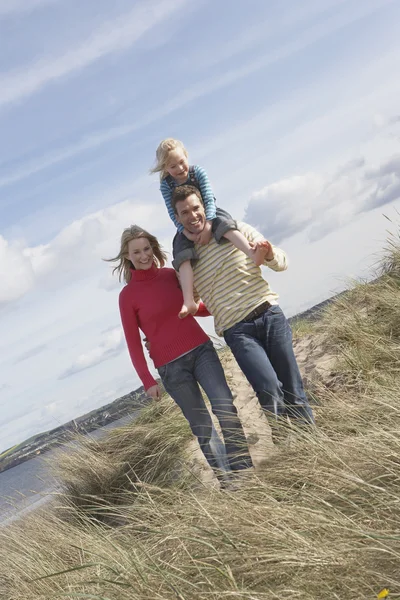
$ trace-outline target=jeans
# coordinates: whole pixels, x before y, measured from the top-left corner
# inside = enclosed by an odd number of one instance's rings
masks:
[[[248,322],[241,321],[225,331],[224,336],[226,342],[243,372],[256,393],[260,403],[270,417],[276,419],[287,415],[295,419],[300,423],[313,424],[314,420],[313,413],[305,394],[302,380],[293,349],[291,328],[284,314],[279,306],[270,306],[263,314]]]
[[[231,470],[230,468],[228,459],[224,442],[222,441],[215,428],[212,423],[212,428],[210,441],[210,445],[211,451],[215,458],[219,469],[222,472],[228,472]]]
[[[159,368],[158,371],[166,391],[180,407],[199,443],[201,450],[210,465],[218,475],[221,463],[215,453],[215,438],[212,442],[212,432],[213,428],[210,414],[202,396],[199,384],[201,385],[210,401],[212,409],[220,424],[225,443],[227,458],[230,469],[237,470],[249,468],[252,464],[243,430],[234,405],[231,392],[227,384],[221,363],[211,341],[210,340],[179,358]]]

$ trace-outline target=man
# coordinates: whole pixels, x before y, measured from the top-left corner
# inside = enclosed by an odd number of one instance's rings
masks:
[[[294,353],[290,326],[277,302],[278,297],[263,278],[260,270],[249,257],[229,243],[218,244],[213,237],[207,245],[196,245],[198,260],[193,262],[194,286],[214,318],[216,332],[225,339],[240,367],[256,393],[261,405],[274,422],[281,417],[289,416],[300,424],[314,425],[313,413],[304,391],[302,380]],[[195,186],[186,185],[175,188],[172,199],[172,204],[179,222],[194,235],[200,235],[206,223],[205,211],[200,192]],[[264,264],[275,271],[283,271],[288,267],[285,253],[273,245],[248,224],[238,222],[238,229],[256,249],[262,248],[265,256]],[[175,261],[174,268],[179,268]]]

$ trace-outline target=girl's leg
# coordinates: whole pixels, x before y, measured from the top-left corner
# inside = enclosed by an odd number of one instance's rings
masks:
[[[191,260],[197,260],[198,257],[194,247],[194,243],[190,240],[182,233],[178,231],[173,240],[173,266],[179,275],[183,296],[183,304],[179,316],[180,318],[184,318],[190,314],[195,314],[198,307],[193,296],[193,272],[191,264]]]
[[[229,230],[222,236],[227,239],[237,248],[246,254],[257,266],[261,266],[264,262],[267,250],[261,247],[253,248],[247,239],[240,231],[236,230]]]
[[[217,207],[216,212],[216,217],[212,223],[212,228],[215,239],[219,243],[222,238],[229,240],[233,245],[253,260],[254,263],[258,266],[262,265],[265,259],[267,252],[267,250],[261,247],[254,248],[247,239],[237,228],[237,224],[228,212],[221,208]]]
[[[190,314],[195,315],[198,309],[198,306],[194,300],[193,291],[193,272],[190,259],[182,263],[179,269],[179,274],[180,280],[183,296],[183,304],[180,312],[179,313],[179,318],[183,319]]]

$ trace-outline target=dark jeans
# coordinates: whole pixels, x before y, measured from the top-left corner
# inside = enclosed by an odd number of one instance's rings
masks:
[[[209,398],[213,412],[217,417],[220,424],[225,443],[229,465],[232,470],[239,470],[249,468],[252,464],[243,430],[234,405],[231,392],[227,384],[222,366],[212,343],[208,341],[185,355],[159,368],[159,373],[166,391],[180,407],[200,445],[201,449],[211,467],[218,472],[219,465],[210,445],[212,430],[212,420],[201,393],[199,383]]]
[[[173,257],[174,259],[172,263],[175,270],[178,271],[183,262],[190,260],[197,260],[198,258],[193,242],[186,237],[184,233],[179,232],[174,236],[173,243]],[[237,225],[228,212],[222,209],[217,207],[216,212],[216,216],[212,221],[212,231],[215,238],[218,243],[222,241],[224,236],[228,231],[237,229]]]
[[[287,415],[296,419],[301,423],[314,424],[313,413],[304,391],[302,379],[293,350],[291,328],[285,316],[279,306],[270,306],[264,313],[249,322],[241,321],[224,332],[224,337],[243,372],[256,393],[260,403],[270,416],[276,418]]]

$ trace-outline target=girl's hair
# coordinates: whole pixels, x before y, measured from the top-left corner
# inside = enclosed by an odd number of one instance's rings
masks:
[[[188,159],[188,154],[186,149],[181,141],[172,138],[168,138],[161,141],[156,151],[156,163],[154,167],[150,170],[150,173],[160,173],[160,182],[168,176],[168,171],[166,171],[166,166],[168,159],[169,152],[180,148]]]
[[[167,260],[167,257],[164,251],[162,250],[157,238],[135,224],[130,227],[125,229],[122,234],[119,254],[115,258],[107,259],[103,259],[109,262],[118,262],[117,266],[113,269],[112,274],[118,271],[119,281],[124,280],[127,284],[131,279],[131,271],[134,267],[131,261],[128,257],[128,246],[129,242],[135,239],[144,238],[148,240],[153,252],[155,265],[160,268],[164,267]]]

